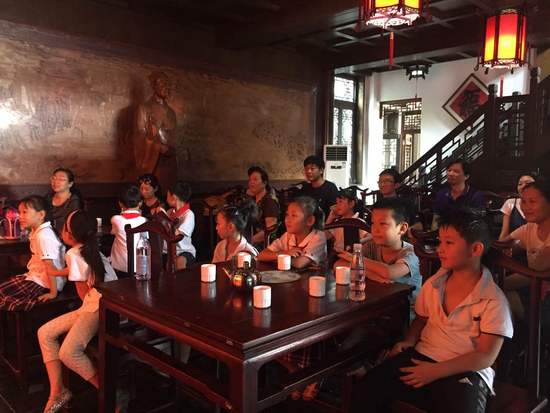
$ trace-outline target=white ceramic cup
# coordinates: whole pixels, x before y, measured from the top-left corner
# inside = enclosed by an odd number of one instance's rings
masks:
[[[337,266],[335,270],[336,284],[341,285],[348,285],[350,282],[350,268],[345,266]]]
[[[102,218],[98,217],[96,219],[97,223],[97,227],[98,229],[102,227]]]
[[[326,281],[325,277],[321,276],[311,276],[309,279],[309,294],[314,297],[321,297],[325,296],[326,292]]]
[[[261,286],[255,286],[253,290],[253,304],[255,308],[269,308],[271,305],[271,287],[269,286],[259,285]]]
[[[251,265],[251,258],[252,258],[250,254],[246,252],[239,252],[237,255],[237,267],[240,268],[244,268],[244,263],[247,262],[248,262],[249,266]]]
[[[202,264],[201,267],[201,281],[204,282],[214,282],[216,279],[216,265],[214,264]]]
[[[277,266],[278,270],[284,271],[292,269],[291,268],[291,255],[281,254],[277,256]]]

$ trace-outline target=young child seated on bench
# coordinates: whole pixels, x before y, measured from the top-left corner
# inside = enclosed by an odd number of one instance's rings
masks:
[[[218,263],[227,261],[233,258],[240,252],[246,252],[255,257],[259,254],[254,246],[248,242],[246,238],[243,234],[248,224],[249,220],[253,220],[257,216],[258,210],[256,203],[253,200],[249,199],[238,205],[225,206],[216,213],[216,231],[221,240],[216,245],[211,263]]]
[[[128,277],[128,255],[125,226],[129,224],[133,228],[140,226],[148,220],[142,216],[140,208],[141,200],[140,189],[133,185],[123,189],[119,196],[118,203],[122,213],[115,215],[111,218],[111,222],[112,228],[110,233],[114,235],[114,239],[111,250],[110,261],[116,273],[118,278],[124,278]],[[134,252],[139,241],[139,237],[134,237]]]
[[[339,266],[349,266],[351,261],[353,244],[364,242],[370,238],[368,232],[351,227],[342,227],[324,231],[327,238],[334,240],[332,251],[338,255],[338,258],[332,268]],[[359,202],[354,191],[344,189],[339,191],[335,205],[331,207],[330,212],[325,224],[337,223],[340,219],[355,219],[362,222],[357,211]]]
[[[69,401],[72,397],[71,392],[63,386],[62,375],[62,363],[96,388],[99,388],[97,369],[87,355],[85,351],[88,344],[97,332],[99,324],[99,303],[101,295],[95,287],[98,283],[116,280],[116,275],[106,258],[100,253],[97,241],[95,220],[84,211],[78,210],[69,214],[65,222],[62,236],[65,243],[71,247],[66,254],[67,267],[57,271],[57,275],[67,277],[71,281],[75,282],[78,294],[82,301],[81,307],[51,320],[38,329],[38,337],[43,359],[48,375],[50,386],[50,392],[44,413],[54,413],[60,411]],[[60,346],[59,338],[64,335],[64,339]]]
[[[62,290],[67,280],[53,275],[54,271],[63,267],[65,249],[50,222],[50,207],[45,198],[34,195],[23,199],[18,205],[21,227],[30,230],[29,239],[30,243],[31,257],[27,265],[28,271],[24,274],[15,276],[0,284],[0,308],[8,311],[23,310],[27,311],[33,308],[36,303],[56,298],[58,291]]]
[[[472,212],[462,210],[440,219],[438,255],[441,261],[441,269],[424,284],[416,300],[416,311],[417,315],[403,341],[397,343],[392,350],[390,358],[372,370],[353,388],[351,412],[364,412],[367,405],[369,412],[386,412],[390,403],[396,400],[402,400],[430,412],[462,413],[467,412],[484,412],[487,398],[492,392],[494,373],[491,367],[497,358],[505,337],[512,337],[513,330],[509,307],[505,296],[495,283],[489,270],[481,264],[481,258],[489,246],[490,238],[488,226],[483,220]]]

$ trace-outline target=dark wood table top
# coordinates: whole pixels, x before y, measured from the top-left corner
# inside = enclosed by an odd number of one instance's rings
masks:
[[[167,275],[148,282],[139,281],[129,278],[102,284],[98,287],[106,301],[116,306],[121,306],[176,328],[180,326],[197,333],[230,345],[234,348],[245,350],[293,332],[369,307],[382,306],[408,294],[412,288],[402,284],[383,284],[367,281],[367,299],[362,302],[351,302],[348,298],[348,287],[335,285],[334,276],[327,276],[327,295],[322,298],[310,297],[308,293],[308,274],[304,273],[299,281],[281,284],[272,284],[272,306],[268,309],[255,309],[252,304],[252,293],[239,292],[232,287],[228,278],[218,265],[216,283],[204,283],[200,281],[200,268],[181,271],[173,275]]]
[[[28,238],[21,238],[13,240],[14,239],[7,239],[0,235],[0,254],[9,254],[26,253],[30,252],[29,242]]]

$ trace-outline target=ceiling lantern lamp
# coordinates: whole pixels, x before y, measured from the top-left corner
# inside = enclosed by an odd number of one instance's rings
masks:
[[[422,0],[363,0],[363,8],[364,18],[366,23],[378,26],[384,28],[391,26],[409,25],[420,16],[422,9]]]
[[[429,69],[430,65],[426,64],[417,64],[410,66],[406,67],[406,76],[407,74],[409,80],[423,78],[421,79],[425,79],[427,74],[429,73]]]
[[[525,15],[521,10],[513,9],[505,9],[493,16],[487,17],[485,24],[485,31],[484,48],[479,63],[487,68],[510,68],[519,67],[526,63],[526,38],[527,20]]]

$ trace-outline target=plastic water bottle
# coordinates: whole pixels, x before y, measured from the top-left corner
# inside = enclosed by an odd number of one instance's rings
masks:
[[[362,244],[353,244],[353,253],[350,271],[350,299],[353,301],[361,301],[366,299],[365,288],[365,282],[364,265],[362,253]]]
[[[136,268],[135,275],[136,279],[141,280],[151,280],[151,246],[149,241],[145,235],[145,233],[140,233],[140,238],[137,244],[136,253]]]

